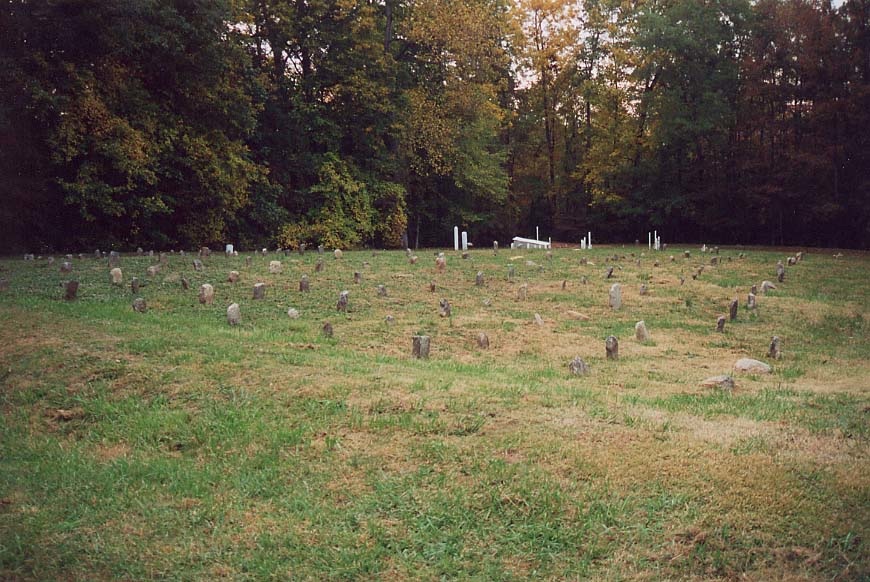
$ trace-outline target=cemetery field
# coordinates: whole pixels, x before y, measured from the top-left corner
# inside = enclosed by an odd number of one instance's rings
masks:
[[[416,265],[399,251],[291,254],[203,258],[203,271],[192,268],[193,255],[172,254],[155,275],[145,273],[158,257],[122,255],[123,284],[111,285],[107,259],[73,258],[71,273],[60,273],[62,261],[0,259],[0,449],[0,580],[178,580],[343,579],[862,580],[870,571],[870,254],[812,250],[777,282],[776,262],[795,254],[794,250],[725,248],[718,255],[683,246],[657,252],[629,245],[597,247],[590,251],[473,250],[467,260],[448,250],[446,272],[436,272],[433,251],[419,251]],[[736,373],[734,363],[745,356],[771,364],[772,373]],[[431,337],[430,359],[411,358],[412,335]],[[734,390],[699,385],[708,377],[733,373]],[[204,282],[215,286],[214,304],[199,304],[197,292]],[[605,358],[605,337],[619,338],[619,360]],[[622,306],[612,310],[607,294],[615,282],[622,286]],[[588,375],[572,375],[567,364],[578,355],[589,367]],[[227,305],[240,305],[241,324],[227,325]],[[77,299],[65,301],[63,283],[79,280]],[[651,338],[638,342],[634,324],[643,319]],[[768,357],[773,335],[781,339],[782,358]],[[335,310],[341,290],[350,291],[347,313]],[[746,308],[751,285],[759,286],[756,310]],[[252,300],[252,287],[265,282],[265,299]],[[451,304],[451,317],[438,316],[442,297]],[[131,309],[135,296],[147,301],[144,314]],[[298,291],[302,273],[310,278],[310,293]],[[736,321],[729,320],[729,302],[739,300]],[[761,293],[762,280],[773,281],[777,289]],[[142,286],[134,297],[129,286],[134,275]],[[478,346],[479,333],[488,334],[489,348]],[[241,274],[238,283],[226,282],[231,269]],[[715,331],[719,315],[727,318],[723,332]],[[333,337],[322,334],[324,322],[332,323]],[[281,274],[268,270],[274,260],[281,261]]]

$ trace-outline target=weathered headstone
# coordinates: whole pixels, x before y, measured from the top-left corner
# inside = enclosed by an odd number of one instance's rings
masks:
[[[134,296],[139,294],[140,287],[140,283],[138,278],[134,276],[131,280],[131,292]]]
[[[253,288],[253,293],[252,298],[255,300],[260,300],[265,299],[266,285],[262,283],[256,283]]]
[[[146,301],[142,297],[138,297],[133,300],[132,306],[133,310],[139,313],[145,313],[147,309]]]
[[[757,307],[756,296],[754,293],[749,293],[747,299],[747,308],[751,310],[753,310]]]
[[[567,280],[563,280],[561,285],[561,289],[564,290],[568,289],[567,288]]]
[[[209,257],[211,253],[210,247],[204,246],[199,249],[199,253],[200,257]]]
[[[619,355],[618,352],[618,339],[612,335],[607,337],[605,342],[606,354],[607,359],[617,360]]]
[[[534,317],[534,323],[539,326],[541,326],[541,327],[545,325],[545,323],[541,315],[535,312]]]
[[[156,265],[151,265],[153,266],[149,266],[146,270],[146,275],[149,277],[155,277],[158,273],[160,268]]]
[[[408,258],[409,264],[413,265],[417,264],[418,260],[418,256],[414,255],[413,255]]]
[[[515,268],[513,264],[509,264],[508,267],[508,281],[513,281],[513,279],[515,275]]]
[[[733,378],[729,375],[719,375],[710,377],[700,382],[700,385],[705,387],[718,388],[729,391],[729,392],[733,390],[735,386]]]
[[[269,274],[280,274],[282,271],[282,262],[274,260],[269,262]]]
[[[68,261],[64,261],[61,266],[60,268],[60,272],[63,273],[70,273],[72,270],[72,263]]]
[[[621,285],[618,283],[614,283],[611,287],[609,293],[609,303],[611,308],[615,310],[620,309],[621,305]]]
[[[111,269],[110,273],[111,281],[113,285],[121,285],[123,282],[123,275],[121,269],[117,267]]]
[[[193,263],[194,271],[199,272],[203,271],[203,263],[198,259],[194,259]]]
[[[797,258],[793,256],[789,257],[788,256],[787,263],[790,266],[794,266],[797,262]]]
[[[431,293],[435,293],[436,291],[436,283],[433,281],[431,281],[429,287],[429,289]]]
[[[477,336],[477,343],[479,348],[484,349],[488,349],[490,346],[490,342],[488,337],[486,333],[480,332]]]
[[[717,324],[716,331],[721,333],[724,332],[724,331],[726,320],[725,316],[719,316],[717,319]]]
[[[246,268],[250,268],[252,264],[252,257],[250,256],[246,256],[245,259],[245,266]]]
[[[710,262],[711,266],[717,266],[719,261],[718,257],[716,256],[712,256]]]
[[[202,284],[200,287],[198,298],[201,304],[211,305],[214,300],[214,287],[210,284]]]
[[[691,253],[689,250],[685,250],[687,251],[684,251],[684,258],[689,259],[691,258]]]
[[[636,337],[637,341],[642,342],[647,342],[650,338],[649,333],[645,325],[645,323],[643,320],[636,323],[635,327]]]
[[[348,308],[349,298],[349,291],[345,290],[340,292],[338,301],[337,302],[337,311],[347,312]]]
[[[451,315],[451,308],[450,304],[446,298],[441,298],[439,301],[439,316],[443,318],[449,318]]]
[[[480,287],[484,286],[485,283],[484,278],[484,274],[482,271],[478,271],[476,275],[476,279],[475,282],[476,286]]]
[[[797,254],[796,252],[795,258],[796,262],[798,262],[802,261],[803,256],[803,252],[798,252]]]
[[[781,260],[777,262],[776,267],[777,279],[780,283],[784,282],[785,270]]]
[[[77,299],[77,293],[79,286],[78,281],[72,280],[65,283],[65,300],[70,301]]]
[[[528,291],[528,284],[523,284],[518,288],[517,295],[517,301],[524,301],[527,299]]]
[[[781,341],[779,336],[772,336],[770,344],[769,349],[768,357],[775,360],[781,359]]]
[[[446,270],[446,257],[440,256],[435,258],[436,270],[439,272],[445,272]]]
[[[569,370],[572,375],[585,375],[589,373],[589,369],[586,363],[578,356],[570,361],[568,365]]]
[[[289,308],[288,309],[287,314],[290,319],[298,319],[300,316],[300,312],[296,309],[292,307],[291,307]]]
[[[237,271],[230,271],[227,281],[230,283],[235,283],[239,281],[240,279],[240,273]]]
[[[357,271],[353,273],[353,280],[354,284],[360,284],[361,282],[361,273]]]
[[[545,255],[548,261],[553,259],[553,255],[552,251],[548,250]]]
[[[772,290],[776,290],[776,286],[771,282],[766,280],[762,282],[761,286],[761,290],[763,294],[765,294],[769,291]]]
[[[613,274],[614,268],[613,266],[609,266],[607,270],[605,275],[605,279],[609,279],[611,278]]]
[[[317,251],[319,255],[323,255],[325,251],[325,249],[324,245],[318,245]]]
[[[738,300],[735,298],[730,302],[729,307],[729,315],[730,321],[734,321],[737,319],[738,309]]]
[[[770,373],[773,369],[767,364],[757,360],[749,358],[741,358],[734,365],[735,370],[742,372],[757,373]]]
[[[493,250],[494,254],[498,252],[499,248],[499,244],[498,241],[493,241]]]
[[[588,277],[584,275],[585,276],[581,276],[581,284],[584,285],[588,284]]]
[[[420,359],[428,359],[430,351],[430,337],[423,335],[416,335],[412,337],[412,357]]]
[[[189,288],[189,282],[187,278],[183,277],[181,278],[181,282],[183,290],[188,290]]]
[[[325,322],[322,328],[322,334],[327,338],[332,338],[334,334],[333,325],[329,322]]]
[[[642,297],[643,296],[647,295],[648,291],[646,284],[641,284],[639,289],[639,293]]]
[[[236,303],[232,303],[227,309],[227,320],[228,324],[232,326],[241,324],[241,319],[240,306]]]
[[[470,256],[469,252],[465,251],[463,251],[461,255],[461,258],[465,260],[469,259],[470,257]]]
[[[342,258],[343,252],[339,249],[335,249],[333,255],[334,253],[334,258],[337,260]]]
[[[304,293],[310,291],[310,284],[308,276],[305,274],[303,274],[300,279],[299,284],[299,291]]]
[[[307,248],[307,245],[304,243],[300,243],[297,250],[299,255],[304,255]]]
[[[382,284],[377,286],[377,296],[380,297],[387,297],[388,294],[386,286]]]

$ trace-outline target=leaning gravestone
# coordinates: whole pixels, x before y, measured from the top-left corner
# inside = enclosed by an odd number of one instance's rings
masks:
[[[586,363],[578,356],[571,360],[568,365],[569,370],[572,375],[585,375],[589,373],[589,369]]]
[[[232,326],[241,324],[241,319],[240,306],[236,303],[232,303],[227,309],[227,318],[228,324]]]
[[[797,262],[797,258],[793,256],[789,257],[788,256],[787,263],[790,266],[794,266]]]
[[[412,357],[420,359],[428,359],[430,351],[430,337],[423,335],[416,335],[412,337]]]
[[[735,321],[737,319],[738,311],[738,299],[733,299],[729,305],[729,316],[731,321]]]
[[[781,359],[781,339],[777,336],[772,336],[771,341],[769,348],[768,357],[776,360]]]
[[[265,283],[256,283],[253,288],[253,296],[252,296],[254,300],[261,300],[265,299],[265,295],[266,287]]]
[[[620,309],[621,305],[621,285],[618,283],[614,283],[611,287],[609,293],[609,303],[611,308],[615,310]]]
[[[111,281],[113,285],[121,285],[123,282],[123,275],[121,269],[117,267],[111,269],[110,273]]]
[[[194,259],[193,263],[194,271],[199,272],[203,271],[203,263],[198,259]]]
[[[189,288],[189,282],[187,278],[183,277],[181,279],[182,288],[185,290],[188,290]]]
[[[133,310],[139,313],[145,313],[147,309],[146,301],[143,298],[139,297],[133,300],[132,306]]]
[[[724,332],[724,331],[726,320],[725,316],[719,316],[717,319],[717,324],[716,331],[721,333]]]
[[[443,318],[447,318],[451,316],[451,306],[446,298],[442,298],[439,302],[439,316]]]
[[[199,291],[198,299],[201,304],[210,305],[214,302],[214,287],[210,284],[202,284]]]
[[[776,286],[771,282],[766,280],[762,282],[761,286],[761,290],[763,294],[765,294],[769,291],[772,290],[776,290]]]
[[[606,354],[607,359],[617,360],[619,355],[618,352],[618,339],[612,335],[607,337],[605,342]]]
[[[78,281],[72,280],[65,283],[65,300],[70,301],[77,299],[77,293],[79,286]]]
[[[545,323],[541,315],[535,312],[534,317],[534,321],[536,325],[543,327]]]
[[[636,323],[635,327],[636,337],[637,341],[642,342],[647,342],[651,338],[643,320]]]
[[[605,279],[609,279],[612,277],[614,269],[614,267],[610,266],[612,267],[608,267],[608,268],[605,275]]]
[[[349,291],[345,290],[340,292],[339,298],[337,304],[337,311],[347,312],[348,308],[349,298]]]

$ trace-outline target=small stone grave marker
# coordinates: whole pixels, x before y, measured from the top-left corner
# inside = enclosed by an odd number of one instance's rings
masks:
[[[210,284],[201,284],[198,296],[199,301],[201,304],[210,305],[214,302],[214,287]]]
[[[607,337],[605,342],[606,354],[607,359],[618,360],[619,355],[618,352],[618,339],[612,335]]]
[[[227,320],[228,324],[232,326],[239,325],[241,322],[241,318],[240,307],[238,303],[232,303],[227,309]]]
[[[419,359],[428,359],[430,351],[430,337],[423,335],[416,335],[412,337],[412,357]]]

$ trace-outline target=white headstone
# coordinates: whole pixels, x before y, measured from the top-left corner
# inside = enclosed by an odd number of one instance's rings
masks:
[[[462,250],[467,252],[468,248],[468,238],[467,233],[466,231],[462,231],[461,235],[462,243]]]
[[[232,244],[226,244],[225,249],[225,254],[230,255],[234,254],[234,245]]]
[[[454,238],[454,250],[458,251],[459,249],[459,231],[458,226],[454,226],[453,232]]]
[[[591,231],[589,231],[587,235],[587,249],[591,250],[592,248],[591,235]]]

